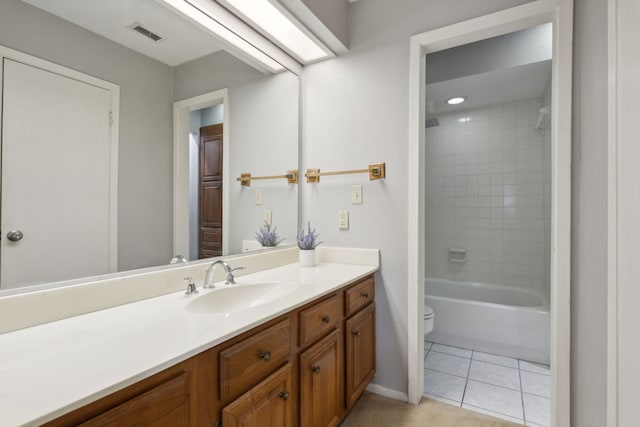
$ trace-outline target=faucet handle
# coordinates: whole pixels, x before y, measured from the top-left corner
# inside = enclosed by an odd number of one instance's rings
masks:
[[[190,277],[185,277],[184,279],[187,283],[187,288],[185,292],[186,295],[198,294],[194,280]]]
[[[235,278],[233,272],[239,270],[244,270],[247,268],[243,266],[234,268],[228,270],[228,274],[227,281],[224,283],[228,285],[231,284],[236,284]]]

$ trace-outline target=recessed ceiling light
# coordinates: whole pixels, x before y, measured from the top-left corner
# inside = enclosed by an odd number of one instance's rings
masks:
[[[269,36],[304,63],[308,63],[331,56],[332,53],[309,35],[302,30],[301,26],[296,25],[295,18],[278,7],[268,0],[222,0],[222,2],[229,5],[238,12],[264,31]]]
[[[283,71],[284,67],[260,50],[236,34],[190,3],[184,0],[162,0],[167,4],[171,6],[194,21],[201,25],[217,36],[221,38],[235,47],[258,61],[273,72]]]
[[[459,97],[454,97],[447,99],[446,103],[450,105],[457,105],[462,103],[465,102],[466,98],[467,97],[463,97],[457,96]]]

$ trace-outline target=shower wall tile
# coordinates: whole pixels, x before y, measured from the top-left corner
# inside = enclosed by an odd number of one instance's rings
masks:
[[[426,269],[428,277],[498,284],[537,289],[549,296],[550,177],[551,143],[549,132],[541,133],[534,130],[544,98],[516,102],[451,113],[438,116],[440,126],[426,129]],[[448,260],[448,248],[463,248],[467,250],[467,263],[453,263]]]

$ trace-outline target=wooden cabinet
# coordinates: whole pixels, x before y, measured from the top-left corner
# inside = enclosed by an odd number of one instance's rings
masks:
[[[186,373],[183,374],[166,382],[106,412],[79,425],[85,427],[152,425],[156,426],[179,427],[188,425],[187,388],[188,377]]]
[[[115,426],[138,425],[171,426],[234,426],[325,427],[339,425],[375,374],[375,309],[374,301],[375,283],[372,275],[271,320],[146,379],[67,414],[47,424],[51,426]]]
[[[346,370],[345,374],[346,398],[347,409],[350,409],[355,403],[373,377],[375,372],[375,305],[372,303],[365,308],[346,321],[345,332],[345,340]]]
[[[339,325],[340,315],[339,302],[338,295],[334,295],[326,299],[314,304],[310,307],[305,309],[300,312],[299,321],[300,322],[299,331],[300,346],[304,347],[322,337]]]
[[[290,427],[294,425],[293,415],[292,364],[288,362],[286,365],[254,387],[232,403],[225,407],[222,412],[222,426],[227,427]]]
[[[150,377],[125,388],[106,397],[90,403],[44,425],[49,427],[56,426],[135,426],[149,425],[173,427],[180,426],[203,425],[202,421],[196,422],[196,420],[206,420],[208,416],[197,407],[203,403],[200,399],[211,400],[204,387],[201,392],[198,388],[203,384],[195,375],[195,358],[191,358]],[[210,355],[210,349],[200,354],[205,358]]]
[[[290,341],[290,328],[289,319],[286,318],[276,324],[255,334],[220,352],[220,389],[221,399],[234,396],[253,385],[264,378],[285,362],[291,352]]]
[[[347,318],[373,301],[375,296],[375,284],[373,276],[366,278],[345,290],[345,314]]]
[[[339,423],[341,414],[342,370],[341,331],[336,330],[311,347],[300,355],[300,417],[302,426],[319,427],[335,426]]]

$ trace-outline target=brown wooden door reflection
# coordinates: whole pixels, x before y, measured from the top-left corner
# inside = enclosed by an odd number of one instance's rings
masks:
[[[200,128],[199,169],[199,258],[205,258],[222,255],[222,210],[223,196],[222,192],[223,160],[223,124],[218,124]]]

